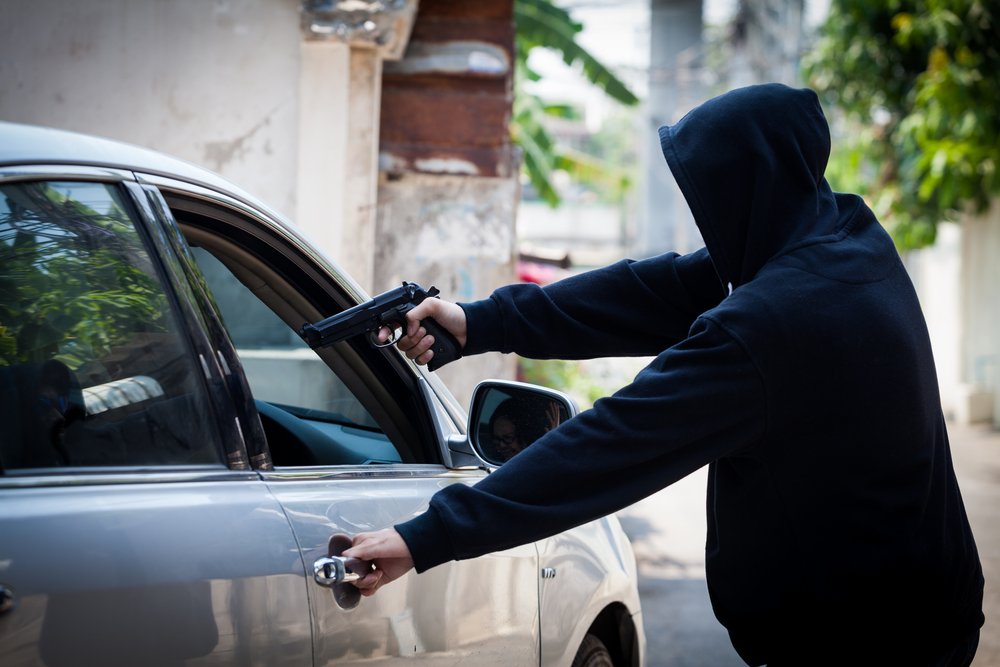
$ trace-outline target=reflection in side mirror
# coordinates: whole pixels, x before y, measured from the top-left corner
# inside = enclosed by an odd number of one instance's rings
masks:
[[[501,465],[546,433],[556,428],[577,413],[576,405],[569,397],[559,392],[528,384],[494,380],[481,383],[475,390],[470,416],[469,435],[474,448],[481,458],[493,465]]]

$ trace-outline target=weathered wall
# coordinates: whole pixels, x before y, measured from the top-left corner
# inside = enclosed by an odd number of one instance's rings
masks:
[[[110,137],[173,154],[222,174],[287,216],[367,289],[372,286],[382,59],[401,56],[415,12],[416,0],[398,0],[389,6],[360,0],[344,11],[338,5],[305,11],[300,0],[180,0],[153,2],[103,0],[69,3],[58,0],[11,0],[4,3],[0,22],[0,119],[46,125]]]
[[[402,60],[384,64],[379,161],[382,174],[379,185],[375,243],[374,284],[379,291],[407,279],[442,289],[443,297],[454,301],[486,297],[493,288],[515,280],[515,208],[519,195],[517,172],[508,130],[512,99],[513,11],[512,0],[482,0],[476,3],[424,0],[420,6],[407,49]],[[467,406],[475,383],[487,377],[514,377],[514,359],[493,354],[474,357],[443,368],[440,373],[461,403]]]
[[[258,0],[242,2],[95,0],[68,2],[61,0],[4,0],[0,23],[0,119],[51,126],[105,136],[158,149],[222,173],[287,215],[294,215],[300,54],[299,4],[297,0]]]
[[[518,194],[515,179],[446,177],[422,174],[408,174],[393,180],[384,179],[380,186],[377,236],[380,240],[375,252],[376,290],[390,289],[404,280],[419,282],[423,287],[437,286],[447,300],[467,301],[485,297],[494,287],[513,282],[515,260],[513,222]],[[462,404],[468,407],[474,385],[485,378],[514,378],[515,362],[511,355],[483,354],[446,366],[438,372]]]
[[[372,290],[372,256],[374,243],[379,105],[379,92],[381,84],[381,60],[374,49],[352,49],[346,44],[333,41],[306,41],[301,44],[302,64],[300,79],[298,154],[296,193],[297,197],[296,224],[345,269],[364,289]]]

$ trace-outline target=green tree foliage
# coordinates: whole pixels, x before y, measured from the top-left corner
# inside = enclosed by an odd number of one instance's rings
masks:
[[[107,212],[97,212],[61,190],[43,182],[3,187],[4,206],[0,206],[0,366],[57,358],[75,370],[89,360],[107,356],[113,348],[126,342],[137,331],[160,332],[166,329],[167,304],[151,264],[127,215],[116,204]],[[78,189],[104,187],[81,184]]]
[[[562,105],[549,105],[526,90],[525,82],[539,80],[540,76],[528,66],[528,56],[534,48],[548,48],[559,52],[567,65],[578,64],[587,80],[624,105],[637,105],[638,99],[621,80],[575,40],[583,25],[572,19],[569,13],[549,0],[515,0],[516,48],[515,96],[511,128],[512,139],[523,149],[525,172],[542,199],[555,207],[562,200],[551,179],[555,171],[562,170],[602,191],[615,193],[610,198],[620,197],[631,182],[622,166],[609,164],[597,157],[559,145],[546,127],[546,116],[571,117],[574,111]]]
[[[845,114],[848,138],[831,163],[829,176],[834,188],[865,193],[902,248],[916,248],[934,242],[937,222],[956,218],[960,212],[981,212],[1000,191],[1000,112],[1000,5],[982,0],[833,0],[817,47],[804,62],[809,83]]]
[[[582,409],[588,409],[600,398],[613,392],[615,388],[603,386],[588,374],[582,362],[556,359],[541,360],[518,358],[519,379],[526,382],[556,389],[571,395]]]

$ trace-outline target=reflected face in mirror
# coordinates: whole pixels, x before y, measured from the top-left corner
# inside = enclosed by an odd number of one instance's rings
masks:
[[[510,418],[501,414],[495,414],[492,427],[492,440],[494,448],[501,456],[504,461],[508,460],[522,450],[524,446],[522,443],[515,424]]]

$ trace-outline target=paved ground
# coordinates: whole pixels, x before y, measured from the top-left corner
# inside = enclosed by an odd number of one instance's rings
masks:
[[[726,633],[712,615],[705,582],[703,551],[705,525],[704,506],[706,475],[704,469],[619,514],[622,525],[633,540],[640,572],[640,593],[642,597],[647,641],[647,667],[739,667],[744,664],[732,649]],[[1000,433],[984,427],[965,427],[952,424],[950,430],[956,469],[976,536],[986,576],[986,622],[974,667],[1000,667]]]

